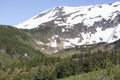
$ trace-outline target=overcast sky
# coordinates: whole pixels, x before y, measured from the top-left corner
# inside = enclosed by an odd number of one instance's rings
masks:
[[[85,6],[90,5],[103,4],[110,3],[118,1],[120,1],[120,0],[0,0],[0,24],[15,25],[28,19],[36,15],[37,15],[43,11],[53,7],[60,6]]]

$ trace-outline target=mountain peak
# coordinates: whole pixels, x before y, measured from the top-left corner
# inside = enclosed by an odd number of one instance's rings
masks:
[[[14,25],[18,28],[27,29],[31,29],[37,27],[43,23],[53,20],[56,20],[54,19],[62,17],[66,18],[66,24],[69,23],[74,25],[75,24],[83,22],[85,25],[90,26],[88,25],[92,26],[96,20],[98,21],[102,19],[102,18],[109,19],[110,17],[110,15],[111,17],[113,13],[118,11],[119,13],[120,9],[120,2],[114,2],[116,3],[111,3],[107,5],[107,4],[100,5],[96,5],[95,7],[95,5],[85,6],[75,7],[61,6],[55,7],[45,11],[41,13],[40,14],[33,17],[23,22],[18,24],[19,25]],[[93,18],[95,19],[92,19]]]
[[[31,34],[37,37],[40,37],[38,40],[35,40],[38,42],[36,43],[41,42],[51,47],[63,47],[61,48],[71,47],[75,45],[82,45],[95,44],[100,42],[104,42],[109,43],[113,42],[119,39],[120,37],[120,2],[116,2],[114,3],[98,5],[92,5],[86,6],[74,7],[60,6],[52,8],[37,15],[24,22],[17,25],[15,26],[18,28],[26,29],[30,29],[30,31],[34,31],[36,35],[37,34],[41,34],[37,36],[33,34]],[[39,36],[43,36],[41,37]]]

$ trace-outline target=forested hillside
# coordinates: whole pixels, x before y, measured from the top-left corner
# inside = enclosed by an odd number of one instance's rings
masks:
[[[10,26],[4,25],[0,25],[0,51],[3,52],[4,52],[12,56],[12,55],[19,54],[20,55],[24,55],[25,53],[29,55],[33,55],[32,56],[36,54],[37,53],[40,53],[36,51],[38,50],[35,50],[36,44],[30,37],[25,34],[26,33],[21,30],[16,29],[18,28],[14,28]]]
[[[119,43],[119,39],[118,41],[111,44],[109,44],[114,46],[111,50],[107,51],[108,48],[105,49],[107,50],[101,50],[105,47],[101,46],[101,44],[103,45],[105,44],[103,43],[95,45],[92,47],[90,47],[91,45],[84,47],[86,46],[80,46],[82,47],[77,46],[74,48],[67,49],[60,51],[57,53],[50,55],[48,55],[39,51],[38,48],[39,48],[33,40],[33,39],[26,34],[24,30],[17,29],[13,27],[5,25],[0,25],[0,80],[45,80],[53,80],[65,78],[70,76],[83,75],[85,75],[84,74],[89,76],[89,74],[91,75],[95,73],[98,74],[99,71],[103,71],[104,74],[103,74],[102,78],[107,77],[106,79],[108,80],[112,79],[113,80],[117,80],[120,78],[119,71],[115,71],[117,70],[113,68],[120,65],[120,58]],[[100,77],[98,77],[94,80],[99,80]],[[109,47],[109,45],[105,45],[107,47]],[[104,47],[103,48],[99,49],[100,47]],[[120,68],[118,67],[117,67],[118,69]],[[114,73],[113,71],[114,69]]]

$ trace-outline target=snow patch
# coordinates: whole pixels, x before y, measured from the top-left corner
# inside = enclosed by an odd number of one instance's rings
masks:
[[[66,29],[62,28],[62,32],[65,32],[65,30]]]
[[[37,44],[40,45],[44,45],[44,43],[40,41],[36,41]]]
[[[49,46],[52,47],[57,47],[57,42],[58,41],[54,40],[52,41],[51,41]]]

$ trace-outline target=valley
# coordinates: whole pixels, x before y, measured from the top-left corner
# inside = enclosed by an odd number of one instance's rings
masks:
[[[115,2],[113,3],[97,5],[94,5],[75,7],[60,6],[49,9],[33,17],[14,26],[8,25],[0,25],[0,80],[119,80],[120,78],[120,2]]]

